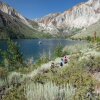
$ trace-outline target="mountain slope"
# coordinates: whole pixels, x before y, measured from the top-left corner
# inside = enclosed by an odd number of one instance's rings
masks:
[[[92,37],[94,36],[94,32],[96,32],[97,37],[99,37],[100,39],[100,21],[97,22],[90,26],[84,29],[80,32],[73,36],[71,37],[74,38],[85,38],[89,36]]]
[[[43,34],[44,33],[37,30],[38,26],[39,25],[35,22],[27,19],[20,14],[14,9],[8,5],[4,3],[0,2],[0,39],[6,39],[10,37],[11,38],[37,38],[42,37]]]
[[[5,39],[9,37],[12,38],[28,38],[29,37],[30,38],[36,31],[24,24],[17,19],[12,17],[12,16],[9,15],[5,13],[1,12],[0,13],[0,39]]]
[[[52,34],[62,33],[60,32],[62,32],[67,34],[70,30],[75,29],[82,29],[87,27],[97,22],[100,18],[100,0],[89,0],[88,2],[82,3],[78,5],[73,7],[73,8],[69,10],[64,12],[65,13],[57,14],[52,14],[43,18],[39,19],[38,22],[41,30],[45,30]]]
[[[46,38],[58,36],[63,36],[63,37],[67,36],[71,36],[76,34],[80,32],[84,34],[85,34],[83,31],[84,30],[94,24],[94,26],[95,28],[92,27],[93,31],[98,30],[97,28],[99,28],[99,23],[98,21],[100,20],[100,0],[89,0],[88,2],[82,3],[76,6],[75,6],[71,9],[62,13],[60,13],[50,14],[36,21],[32,21],[24,17],[14,9],[8,5],[4,3],[0,2],[0,39],[5,39],[9,37],[12,38],[42,38],[40,37]],[[95,23],[96,23],[98,22],[98,25],[96,24],[98,27],[95,27]],[[88,34],[90,33],[86,32],[86,34]]]
[[[0,2],[0,11],[1,11],[9,15],[9,16],[13,16],[12,17],[17,19],[24,24],[32,28],[31,24],[29,23],[25,17],[24,17],[14,9],[8,5],[4,3]]]

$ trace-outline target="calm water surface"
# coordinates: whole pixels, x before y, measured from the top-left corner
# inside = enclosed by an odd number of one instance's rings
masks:
[[[20,44],[20,51],[23,55],[24,59],[26,60],[32,57],[36,60],[39,59],[40,56],[44,53],[48,54],[51,55],[49,54],[53,55],[55,49],[58,44],[60,43],[63,47],[67,45],[67,46],[72,45],[74,45],[80,43],[84,43],[84,41],[73,40],[59,39],[40,39],[42,40],[36,39],[18,39],[13,41],[18,43],[19,46]],[[0,40],[0,49],[5,50],[7,50],[7,46],[6,41],[2,40]],[[39,41],[41,41],[41,44],[39,44]]]

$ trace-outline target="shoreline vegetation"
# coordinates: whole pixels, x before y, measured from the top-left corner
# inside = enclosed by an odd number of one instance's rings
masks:
[[[100,75],[100,39],[96,39],[95,42],[93,38],[89,38],[86,40],[90,41],[85,44],[81,45],[80,44],[72,46],[67,46],[63,48],[62,48],[61,44],[56,47],[55,46],[54,56],[53,58],[49,57],[46,55],[42,55],[35,65],[32,63],[32,59],[30,59],[28,63],[25,63],[22,56],[19,51],[19,48],[16,43],[9,39],[8,42],[8,48],[6,52],[2,51],[0,51],[0,55],[2,56],[3,60],[0,64],[0,100],[99,100],[100,98],[100,79],[98,78]],[[62,67],[59,65],[61,58],[65,56],[66,54],[70,59],[68,63]],[[54,67],[50,67],[52,62],[54,62]]]

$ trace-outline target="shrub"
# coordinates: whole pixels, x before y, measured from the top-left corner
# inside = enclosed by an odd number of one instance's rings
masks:
[[[62,86],[56,86],[56,84],[52,83],[52,82],[44,84],[43,86],[43,84],[35,83],[31,82],[30,84],[26,84],[24,91],[25,89],[25,93],[27,100],[68,100],[66,99],[71,100],[73,100],[73,96],[75,95],[75,89],[69,84],[68,83],[66,87],[66,85]]]
[[[63,48],[61,44],[60,45],[59,43],[55,49],[55,56],[57,57],[61,57],[63,52]]]
[[[84,65],[87,70],[93,73],[94,72],[100,72],[100,57],[98,57],[90,56],[88,60],[85,60],[84,64],[85,63]]]
[[[27,100],[25,97],[24,93],[24,89],[23,86],[21,86],[19,87],[10,89],[8,93],[6,93],[8,94],[4,96],[2,100]]]
[[[44,54],[40,55],[40,59],[36,62],[36,65],[40,65],[44,63],[46,63],[50,60],[48,55],[46,53],[42,53]]]
[[[8,83],[12,85],[17,84],[15,85],[20,84],[23,82],[24,82],[24,81],[26,77],[22,74],[15,72],[13,72],[9,74],[8,79]]]
[[[72,46],[74,45],[68,46],[64,46],[66,47],[62,50],[68,53],[66,54],[74,54],[79,53],[84,50],[86,50],[86,47],[88,50],[89,46],[88,44],[83,44],[79,45],[81,44],[75,44],[77,45]]]
[[[19,50],[19,48],[17,44],[11,40],[8,40],[7,44],[8,48],[7,51],[3,52],[5,51],[2,51],[3,62],[5,67],[6,67],[8,71],[13,71],[20,68],[21,67],[25,66],[24,62],[23,61],[22,55]]]
[[[89,36],[87,36],[86,39],[88,41],[93,41],[93,38]]]
[[[2,86],[6,86],[7,85],[7,81],[3,79],[0,79],[0,89]]]
[[[0,79],[4,79],[7,78],[8,73],[7,70],[1,67],[0,68]]]

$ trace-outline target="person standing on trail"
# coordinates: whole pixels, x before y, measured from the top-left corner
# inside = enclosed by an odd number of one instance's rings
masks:
[[[65,55],[64,60],[64,64],[68,63],[68,59]]]
[[[64,64],[64,62],[62,58],[61,59],[60,66],[62,67]]]

